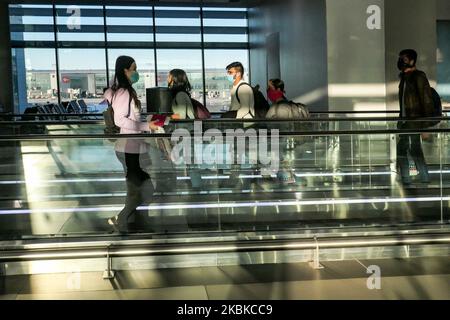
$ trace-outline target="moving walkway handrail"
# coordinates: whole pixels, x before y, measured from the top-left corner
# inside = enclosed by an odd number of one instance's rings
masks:
[[[36,113],[19,114],[11,113],[4,113],[0,115],[0,116],[9,117],[53,117],[103,117],[103,113],[80,113],[82,114],[70,113]],[[380,110],[374,111],[356,111],[309,111],[310,114],[319,114],[317,115],[326,114],[385,114],[399,114],[400,112],[399,110],[395,110],[381,111]],[[210,113],[215,116],[221,115],[224,113],[216,112]],[[141,115],[147,116],[156,113],[144,113]]]
[[[87,258],[103,258],[108,255],[110,257],[127,257],[150,256],[201,254],[233,253],[248,252],[279,251],[304,250],[312,250],[317,248],[324,249],[332,249],[393,246],[418,245],[445,245],[450,244],[450,232],[446,232],[415,234],[404,234],[376,236],[364,236],[332,237],[316,238],[314,235],[308,238],[292,239],[264,240],[210,241],[187,243],[165,244],[153,244],[149,241],[142,241],[137,243],[122,241],[100,243],[93,245],[84,246],[82,242],[74,244],[72,247],[48,248],[43,247],[38,249],[6,250],[0,251],[0,262],[29,261]]]
[[[444,129],[431,129],[409,129],[393,130],[389,129],[385,130],[335,130],[313,131],[304,131],[278,132],[279,137],[287,137],[310,136],[318,137],[327,136],[361,135],[389,135],[400,134],[404,135],[409,134],[411,135],[425,133],[450,133],[450,128]],[[51,140],[82,139],[131,139],[135,138],[139,139],[152,138],[172,138],[172,133],[165,133],[163,134],[138,134],[116,135],[94,134],[76,134],[58,135],[54,134],[50,135],[41,134],[31,135],[0,135],[0,141],[28,141]],[[256,135],[249,133],[242,135],[247,138],[260,136],[256,131]],[[270,129],[267,133],[269,137],[271,134]],[[242,136],[238,132],[235,137]]]
[[[401,121],[416,122],[423,122],[450,121],[450,117],[415,118],[384,117],[360,117],[356,118],[319,118],[297,119],[294,120],[290,119],[217,119],[193,120],[189,119],[185,120],[172,120],[171,122],[176,124],[179,123],[193,123],[197,121],[208,123],[221,123],[219,122],[228,123],[283,123],[308,122],[312,123],[319,122],[361,122],[365,121],[370,122],[397,122]],[[104,124],[104,120],[34,120],[30,121],[0,121],[1,124],[6,125],[72,125],[95,124]]]

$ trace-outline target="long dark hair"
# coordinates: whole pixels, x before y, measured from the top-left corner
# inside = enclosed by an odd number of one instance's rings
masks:
[[[137,108],[141,108],[141,104],[139,100],[136,92],[131,83],[125,74],[124,69],[130,69],[132,65],[135,61],[132,57],[126,56],[121,56],[116,59],[115,71],[114,82],[111,88],[115,93],[120,89],[124,89],[128,91],[135,104]]]
[[[187,75],[185,71],[180,69],[174,69],[169,72],[169,73],[173,80],[172,84],[169,88],[171,92],[173,97],[177,97],[175,96],[180,92],[184,92],[188,94],[190,97],[191,93],[192,87],[188,79]]]
[[[269,82],[273,85],[275,89],[278,89],[281,90],[284,94],[285,90],[285,86],[284,82],[280,79],[276,78],[278,79],[270,79]]]

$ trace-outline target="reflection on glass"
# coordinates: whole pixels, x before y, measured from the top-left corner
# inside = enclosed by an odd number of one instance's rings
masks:
[[[430,184],[421,184],[418,174],[411,174],[412,186],[401,186],[400,173],[395,169],[397,135],[374,133],[369,130],[349,135],[311,133],[311,136],[291,136],[295,141],[293,147],[280,146],[281,167],[278,173],[264,175],[261,164],[226,165],[220,168],[206,163],[195,172],[189,171],[184,163],[174,165],[166,155],[170,152],[170,144],[160,144],[157,137],[147,138],[143,141],[128,139],[123,140],[122,146],[139,146],[139,152],[113,145],[106,139],[56,139],[36,141],[14,141],[0,152],[0,161],[12,166],[15,159],[9,156],[12,151],[20,155],[22,169],[0,177],[0,188],[22,203],[19,208],[9,201],[0,211],[5,223],[0,224],[0,236],[4,236],[12,225],[17,235],[57,234],[62,235],[86,233],[93,235],[112,231],[105,221],[123,211],[128,223],[140,213],[149,224],[145,231],[162,232],[172,235],[182,232],[195,234],[210,231],[268,231],[292,229],[309,229],[338,228],[344,232],[348,228],[392,227],[394,231],[399,225],[441,225],[442,212],[448,218],[447,193],[450,170],[442,164],[448,163],[450,150],[441,144],[449,139],[444,133],[435,134],[422,144],[430,170]],[[297,122],[273,122],[286,134]],[[359,131],[372,126],[373,122],[354,126]],[[162,217],[164,229],[156,229],[155,221]],[[337,128],[350,127],[349,122],[339,122]],[[232,128],[242,127],[242,123],[227,124]],[[273,144],[269,138],[266,150],[272,150]],[[140,148],[141,143],[147,143],[149,148]],[[140,230],[145,226],[142,221],[137,226]],[[76,127],[70,134],[80,133]],[[210,123],[208,130],[218,123]]]

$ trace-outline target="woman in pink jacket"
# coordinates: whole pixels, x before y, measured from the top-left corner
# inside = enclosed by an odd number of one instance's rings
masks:
[[[160,128],[154,122],[141,122],[141,105],[136,92],[132,85],[139,81],[139,75],[136,70],[137,66],[133,58],[126,56],[120,56],[116,61],[114,81],[113,85],[105,93],[104,97],[112,105],[114,112],[114,122],[120,129],[120,134],[137,134],[148,132],[156,131]],[[108,223],[114,227],[118,232],[128,232],[128,221],[131,216],[136,214],[137,207],[142,204],[143,198],[142,194],[144,190],[150,188],[148,192],[153,193],[153,188],[150,177],[147,172],[143,170],[140,162],[141,156],[147,154],[147,148],[145,143],[140,139],[133,139],[118,139],[115,148],[117,156],[122,163],[126,171],[127,191],[127,197],[125,207],[119,214],[119,215],[109,219]],[[144,189],[144,184],[148,186]]]

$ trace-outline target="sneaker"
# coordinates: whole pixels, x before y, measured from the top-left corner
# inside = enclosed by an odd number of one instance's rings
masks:
[[[116,217],[109,218],[107,221],[108,224],[113,227],[113,228],[115,232],[123,234],[128,232],[128,226],[121,221],[120,221],[118,216],[114,216]]]

